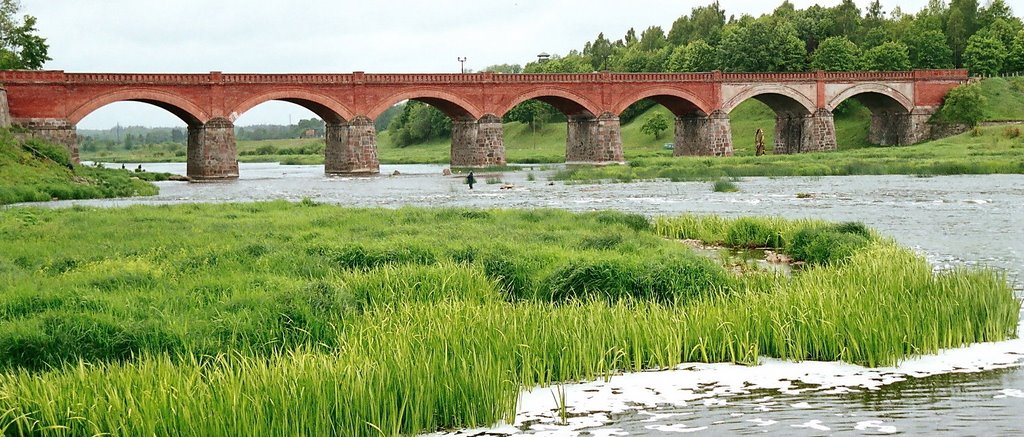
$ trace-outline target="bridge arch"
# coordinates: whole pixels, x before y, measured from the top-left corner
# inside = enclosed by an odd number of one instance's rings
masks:
[[[619,101],[613,108],[614,114],[620,114],[633,104],[643,99],[650,99],[667,108],[676,116],[695,115],[707,115],[713,111],[712,106],[696,95],[684,89],[669,87],[656,87],[641,90],[627,96]]]
[[[847,88],[828,101],[828,108],[831,112],[842,103],[851,98],[856,99],[874,112],[878,110],[908,113],[914,109],[913,99],[894,88],[883,84],[869,83],[862,83]]]
[[[560,88],[546,87],[542,87],[517,96],[506,105],[500,109],[496,115],[502,117],[508,112],[517,106],[529,100],[535,99],[553,106],[568,117],[594,117],[602,112],[597,105],[590,100],[582,96]]]
[[[729,113],[746,100],[753,98],[758,100],[772,108],[778,114],[794,114],[809,115],[815,112],[817,105],[813,100],[796,89],[788,86],[775,84],[759,84],[747,88],[722,105],[723,112]]]
[[[197,105],[185,98],[175,94],[161,90],[141,88],[129,88],[110,92],[98,95],[83,103],[73,110],[68,117],[69,122],[74,125],[93,112],[102,107],[119,101],[130,101],[146,103],[165,109],[181,119],[189,126],[200,126],[212,117]]]
[[[423,102],[435,107],[443,112],[455,121],[462,121],[477,120],[485,115],[478,107],[459,95],[436,88],[421,88],[408,90],[389,95],[378,102],[366,115],[369,119],[374,120],[389,108],[405,100],[415,100]]]
[[[339,124],[354,118],[353,112],[335,99],[303,89],[294,88],[273,91],[254,96],[236,105],[229,114],[229,118],[233,122],[250,109],[265,102],[275,100],[297,104],[313,112],[327,123]]]

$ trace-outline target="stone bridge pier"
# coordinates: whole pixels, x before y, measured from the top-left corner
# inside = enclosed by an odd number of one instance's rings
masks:
[[[609,112],[605,112],[596,117],[588,116],[569,116],[567,122],[566,164],[576,163],[624,163],[624,158],[621,137],[621,130],[619,117]]]
[[[451,167],[479,167],[504,166],[506,162],[502,120],[493,114],[486,114],[478,120],[465,120],[453,119],[452,124],[450,158]]]
[[[359,116],[346,123],[327,123],[325,127],[326,146],[325,151],[325,174],[379,174],[379,163],[376,144],[376,131],[373,121],[365,116]]]
[[[12,124],[28,130],[31,136],[44,140],[51,143],[63,145],[68,150],[71,162],[76,164],[80,163],[76,126],[69,121],[64,119],[44,118],[34,118],[30,119],[13,119]]]
[[[819,108],[814,113],[809,115],[796,112],[781,111],[777,113],[775,133],[775,144],[773,152],[777,154],[789,154],[836,150],[837,146],[833,114],[825,108]]]
[[[698,114],[679,116],[675,118],[675,134],[673,156],[733,156],[733,149],[729,116],[723,111],[717,110],[708,115]]]
[[[193,180],[214,180],[237,179],[239,174],[235,136],[233,123],[224,117],[216,117],[201,125],[188,127],[188,137],[186,175]]]
[[[931,126],[928,122],[931,116],[935,113],[936,109],[931,107],[915,107],[909,113],[901,108],[891,109],[873,110],[869,132],[869,140],[872,144],[883,145],[910,145],[922,142],[932,137]]]

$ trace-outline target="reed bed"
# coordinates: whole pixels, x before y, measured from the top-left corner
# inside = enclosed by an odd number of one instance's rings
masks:
[[[762,274],[736,276],[659,235],[748,244],[740,230],[753,229],[780,236],[782,249],[801,231],[839,228],[857,234],[859,227],[772,218],[731,220],[714,217],[645,218],[627,214],[445,209],[353,210],[314,204],[274,202],[243,205],[136,207],[120,210],[75,209],[59,211],[16,209],[0,211],[0,242],[11,249],[0,254],[0,431],[6,435],[402,435],[512,420],[520,388],[606,377],[619,372],[669,368],[684,362],[732,362],[754,365],[762,355],[793,360],[839,360],[870,366],[892,365],[907,357],[977,342],[1013,338],[1021,309],[1003,275],[989,270],[955,270],[936,274],[922,257],[874,235],[845,258],[812,266],[791,277]]]

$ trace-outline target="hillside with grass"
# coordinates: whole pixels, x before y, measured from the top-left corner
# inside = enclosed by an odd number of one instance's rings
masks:
[[[0,131],[0,204],[61,199],[76,199],[122,197],[158,194],[158,188],[145,180],[163,180],[169,176],[163,173],[134,173],[124,170],[105,169],[79,165],[69,166],[69,155],[63,147],[35,139],[23,140],[18,138],[8,130],[4,129]]]

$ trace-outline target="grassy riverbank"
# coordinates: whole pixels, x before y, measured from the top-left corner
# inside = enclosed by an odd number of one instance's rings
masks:
[[[1018,127],[993,126],[951,137],[917,145],[901,147],[868,147],[824,153],[815,153],[792,155],[740,156],[725,158],[691,157],[647,158],[630,161],[629,165],[618,165],[599,167],[575,167],[558,173],[552,179],[578,182],[607,180],[625,182],[640,180],[667,179],[675,181],[712,180],[724,177],[765,176],[813,176],[902,174],[922,176],[964,174],[1024,174],[1024,138]]]
[[[578,214],[552,210],[352,209],[306,203],[274,203],[51,210],[17,208],[0,213],[0,393],[0,427],[6,435],[33,434],[59,426],[67,436],[108,432],[120,435],[392,435],[489,424],[512,416],[520,387],[593,378],[617,372],[669,367],[687,361],[755,363],[760,355],[803,360],[840,360],[872,366],[889,365],[909,356],[980,341],[1002,340],[1014,335],[1020,306],[1002,275],[984,270],[935,273],[922,257],[881,239],[859,225],[773,219],[663,218],[652,224],[640,216],[609,212]],[[758,272],[737,275],[667,238],[695,238],[738,246],[772,246],[808,260],[812,265],[793,278]]]
[[[145,180],[164,180],[169,175],[161,173],[148,173],[138,174],[120,170],[103,169],[78,165],[68,168],[69,158],[68,153],[63,147],[36,140],[25,141],[18,139],[8,130],[2,129],[0,133],[0,205],[5,204],[56,199],[77,199],[123,197],[158,194],[158,188]]]

